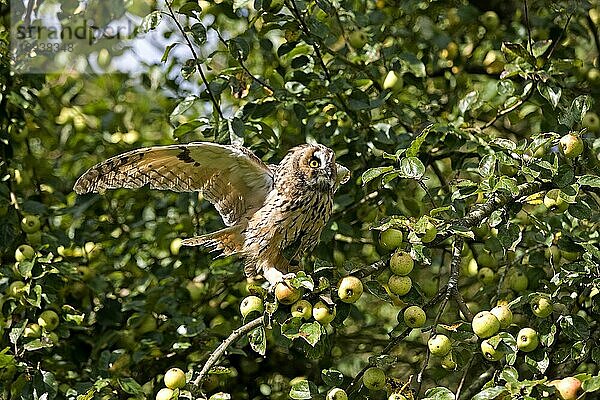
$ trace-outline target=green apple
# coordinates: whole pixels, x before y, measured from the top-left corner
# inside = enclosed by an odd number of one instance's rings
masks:
[[[457,364],[454,359],[453,356],[452,352],[449,352],[449,353],[442,357],[440,361],[440,364],[444,369],[449,370],[455,370],[457,366]]]
[[[494,268],[498,267],[498,262],[496,258],[491,254],[487,252],[480,252],[482,253],[478,254],[477,259],[478,265],[485,267]]]
[[[499,169],[500,172],[504,175],[511,177],[515,176],[519,171],[518,167],[514,165],[503,163],[501,163]]]
[[[528,285],[528,278],[522,271],[514,270],[513,269],[507,278],[507,283],[508,287],[516,292],[521,292],[527,289]]]
[[[497,333],[500,328],[500,323],[495,315],[488,311],[481,311],[475,315],[472,321],[472,327],[473,331],[478,337],[483,338],[487,338]]]
[[[409,253],[402,251],[396,251],[392,256],[390,260],[390,268],[394,275],[406,276],[413,270],[414,266],[414,261]]]
[[[264,310],[263,301],[262,299],[256,296],[251,295],[244,298],[240,305],[240,312],[243,318],[245,318],[251,313],[255,312],[259,313],[263,313]]]
[[[500,329],[504,329],[508,328],[511,324],[513,319],[513,314],[508,305],[502,304],[503,305],[498,305],[493,308],[490,311],[498,320],[500,324]]]
[[[42,331],[42,330],[39,324],[35,323],[32,323],[27,325],[23,333],[24,337],[33,338],[37,338],[41,337]]]
[[[562,258],[563,258],[569,261],[575,261],[579,259],[581,255],[579,252],[574,252],[563,250],[561,250],[560,253]]]
[[[18,246],[16,250],[15,251],[15,260],[19,262],[33,259],[35,255],[35,253],[34,249],[30,246],[26,244],[21,244],[23,245]]]
[[[461,271],[464,275],[468,277],[472,277],[477,276],[479,267],[477,262],[475,258],[469,257],[465,257],[461,263]]]
[[[560,262],[561,258],[562,257],[561,252],[557,246],[556,245],[552,245],[544,250],[544,252],[546,259],[550,260],[555,264]]]
[[[22,297],[24,294],[24,289],[26,285],[24,282],[20,281],[13,281],[9,286],[7,290],[7,294],[9,297],[18,298]]]
[[[306,300],[302,299],[294,303],[291,307],[291,316],[296,317],[306,320],[310,319],[312,315],[312,304]]]
[[[428,221],[426,226],[425,231],[426,232],[421,235],[421,241],[424,243],[429,243],[433,241],[436,238],[437,234],[437,229],[435,225],[430,221]]]
[[[436,334],[428,340],[428,346],[430,353],[436,356],[441,357],[445,356],[450,352],[452,344],[450,340],[446,335],[440,334]]]
[[[583,127],[587,128],[590,132],[594,132],[595,133],[600,132],[600,119],[598,115],[594,112],[588,111],[584,117],[583,121],[582,122]]]
[[[24,142],[26,139],[28,135],[28,129],[25,127],[18,127],[14,125],[10,124],[8,128],[9,134],[11,138],[14,142]]]
[[[551,301],[546,297],[542,296],[538,296],[532,300],[530,304],[532,311],[537,317],[541,318],[545,318],[551,315],[553,311],[553,305]]]
[[[543,201],[545,206],[550,210],[556,213],[562,213],[568,209],[569,203],[563,199],[560,195],[561,192],[560,189],[550,189],[546,194]]]
[[[338,295],[342,302],[349,303],[355,303],[361,296],[363,292],[363,285],[360,279],[353,276],[346,276],[340,281],[338,289]]]
[[[412,281],[410,277],[406,276],[401,276],[392,274],[388,281],[388,285],[391,292],[399,296],[403,296],[407,294],[411,289],[412,285]]]
[[[193,302],[196,302],[200,300],[205,292],[205,286],[203,282],[199,282],[192,280],[191,280],[186,283],[186,288],[189,293],[190,297]]]
[[[186,383],[186,375],[181,369],[177,368],[171,368],[164,374],[164,382],[167,387],[171,389],[183,388]]]
[[[156,400],[171,400],[174,394],[174,390],[173,390],[169,388],[161,388],[156,395]]]
[[[361,49],[364,47],[368,40],[368,36],[364,31],[360,30],[356,30],[351,33],[348,39],[351,46],[356,49]]]
[[[347,394],[343,389],[339,388],[333,388],[328,392],[326,396],[326,400],[347,400],[348,398]]]
[[[38,324],[47,331],[53,331],[59,324],[59,316],[55,311],[51,310],[44,310],[38,318]]]
[[[500,20],[496,12],[492,11],[486,11],[480,18],[481,22],[485,28],[489,31],[496,31],[498,28],[500,24]]]
[[[172,240],[169,246],[170,251],[172,255],[178,255],[179,253],[179,251],[182,245],[182,239],[180,238],[176,238]]]
[[[42,233],[41,231],[36,231],[38,232],[28,233],[26,234],[27,240],[28,243],[32,245],[37,246],[41,245]]]
[[[389,71],[385,77],[384,80],[383,85],[383,89],[387,90],[388,89],[392,90],[392,91],[396,92],[401,90],[403,86],[403,81],[402,76],[398,74],[394,71]]]
[[[26,233],[32,233],[37,232],[40,228],[41,225],[40,220],[37,216],[33,215],[27,215],[22,219],[21,224],[21,226],[22,230]]]
[[[59,337],[56,332],[46,332],[44,336],[49,340],[55,345],[57,345],[59,342]]]
[[[388,250],[394,250],[398,248],[402,244],[403,238],[403,232],[397,229],[391,228],[381,232],[380,238],[380,245],[384,248]]]
[[[290,305],[294,303],[300,299],[303,293],[302,289],[295,288],[287,282],[279,282],[275,288],[275,296],[279,302],[286,305]]]
[[[334,317],[335,319],[336,311],[335,306],[330,307],[322,301],[318,301],[313,307],[312,311],[314,319],[319,322],[323,325],[326,325],[333,321]]]
[[[369,367],[365,372],[363,376],[363,383],[366,388],[370,390],[382,390],[385,388],[386,380],[386,376],[385,372],[381,369],[377,367]]]
[[[549,382],[548,386],[554,386],[561,400],[576,400],[578,397],[578,392],[581,387],[581,382],[577,378],[571,377],[567,377],[562,379]]]
[[[524,352],[530,352],[534,350],[538,347],[539,341],[538,335],[536,331],[531,328],[527,327],[522,329],[518,332],[517,339],[517,345],[518,349]]]
[[[490,343],[489,339],[487,339],[482,341],[480,346],[481,348],[482,353],[487,360],[492,361],[498,361],[502,359],[504,355],[504,353],[498,348],[494,348],[494,346]]]
[[[495,273],[491,268],[487,267],[484,267],[479,270],[477,274],[478,280],[482,282],[483,284],[488,285],[493,283],[495,279]]]
[[[141,318],[141,319],[135,329],[135,333],[138,335],[143,335],[143,334],[156,331],[157,327],[157,322],[155,318],[151,315],[146,315]]]
[[[569,159],[573,159],[577,157],[582,154],[584,147],[583,141],[580,137],[573,134],[567,134],[560,139],[559,143],[559,147],[564,156]]]
[[[413,328],[417,328],[421,327],[425,324],[426,320],[426,315],[423,309],[418,306],[414,305],[408,307],[404,310],[403,317],[405,323],[408,327]]]

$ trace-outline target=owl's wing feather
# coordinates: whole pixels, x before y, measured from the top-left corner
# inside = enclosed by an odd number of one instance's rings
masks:
[[[151,147],[134,150],[113,157],[92,167],[81,176],[75,184],[74,189],[78,194],[93,192],[102,192],[107,189],[124,188],[137,188],[147,185],[151,188],[181,192],[201,191],[205,199],[214,204],[217,210],[221,215],[226,225],[230,226],[239,221],[241,217],[250,213],[261,207],[273,185],[273,173],[262,161],[249,150],[240,146],[221,145],[207,142],[194,142],[189,144]]]

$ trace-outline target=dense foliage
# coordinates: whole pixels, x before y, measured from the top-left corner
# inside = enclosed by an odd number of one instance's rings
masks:
[[[365,399],[536,399],[560,395],[568,399],[600,390],[600,245],[600,110],[594,100],[600,93],[600,1],[546,1],[224,0],[220,1],[177,1],[149,14],[131,2],[102,10],[115,20],[127,12],[144,17],[140,31],[160,30],[165,39],[163,63],[149,66],[141,54],[142,74],[125,75],[105,51],[91,54],[99,75],[68,74],[22,75],[10,73],[8,5],[2,0],[0,128],[0,399],[153,398],[164,388],[163,375],[173,366],[187,373],[187,386],[181,388],[178,370],[169,371],[167,380],[178,398],[313,399]],[[247,281],[238,258],[215,258],[204,249],[181,247],[179,238],[216,230],[223,225],[216,211],[197,194],[124,189],[78,197],[71,188],[85,169],[115,154],[138,147],[196,140],[244,144],[267,162],[277,163],[293,145],[315,140],[332,148],[354,176],[337,194],[333,216],[316,250],[302,262],[306,271],[291,282],[308,302],[291,306],[280,303],[261,281]],[[61,18],[69,19],[79,2],[63,2]]]

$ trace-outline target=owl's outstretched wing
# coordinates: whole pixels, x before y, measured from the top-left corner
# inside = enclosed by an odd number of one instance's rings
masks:
[[[73,186],[76,193],[102,192],[107,189],[124,188],[137,188],[147,185],[151,188],[182,192],[201,191],[205,199],[214,204],[226,224],[230,226],[239,221],[241,217],[261,207],[273,186],[273,173],[262,161],[249,150],[243,147],[217,144],[205,142],[194,142],[189,144],[151,147],[134,150],[113,157],[92,167],[81,176]]]

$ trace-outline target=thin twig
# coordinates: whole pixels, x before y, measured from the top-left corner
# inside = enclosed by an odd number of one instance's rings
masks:
[[[265,82],[264,82],[257,77],[252,74],[246,66],[243,61],[241,55],[238,54],[237,60],[241,67],[251,78],[253,80],[260,85],[271,92],[271,94],[274,93],[274,89],[269,85]],[[219,39],[225,46],[228,46],[227,42],[222,36],[218,30],[214,29],[215,33],[216,32]]]
[[[201,64],[193,46],[189,38],[184,29],[176,17],[172,8],[172,2],[166,1],[166,4],[169,11],[171,17],[175,23],[179,30],[183,36],[190,50],[195,61],[196,69],[197,69],[206,88],[206,90],[213,105],[220,118],[222,119],[224,118],[219,105],[214,94],[211,89],[208,82],[207,78],[202,69]]]
[[[474,354],[469,360],[464,371],[458,386],[455,395],[456,399],[460,399],[460,394],[461,392],[469,372],[472,363],[475,357]]]
[[[202,382],[206,377],[210,370],[218,361],[229,347],[242,336],[264,323],[264,317],[260,316],[233,331],[211,354],[197,377],[191,384],[197,390],[198,390]]]
[[[521,97],[515,104],[504,109],[498,111],[494,117],[479,129],[484,130],[490,127],[501,117],[513,111],[528,101],[535,91],[538,82],[534,82],[533,85],[525,97]]]
[[[531,30],[529,17],[527,1],[528,0],[524,0],[524,14],[527,29],[528,37],[529,51],[532,57],[534,57],[533,54],[533,44],[531,34]]]
[[[477,377],[463,393],[465,395],[461,398],[467,399],[471,399],[474,394],[479,392],[481,388],[488,380],[492,376],[495,371],[495,367],[490,367],[490,368]]]
[[[600,55],[600,38],[596,24],[594,22],[589,15],[586,16],[586,20],[589,28],[591,30],[594,41],[598,54]]]
[[[294,0],[289,0],[288,8],[292,13],[299,23],[302,30],[305,35],[309,38],[312,36],[309,29],[304,20]],[[327,67],[325,63],[319,46],[317,42],[313,39],[310,43],[314,50],[317,57],[319,63],[325,75],[326,80],[330,83],[332,82],[331,76]],[[350,110],[346,104],[346,103],[339,93],[334,94],[340,102],[341,107],[343,108],[347,115],[352,116],[354,115]]]
[[[549,183],[534,182],[532,183],[525,183],[518,186],[518,193],[513,196],[506,194],[502,194],[492,197],[484,203],[463,217],[448,221],[449,226],[471,227],[479,225],[483,219],[489,216],[494,211],[502,208],[511,202],[517,201],[521,198],[526,197],[538,192],[549,189],[554,186]],[[452,236],[452,232],[445,232],[437,235],[436,239],[431,243],[431,247],[437,245]]]

